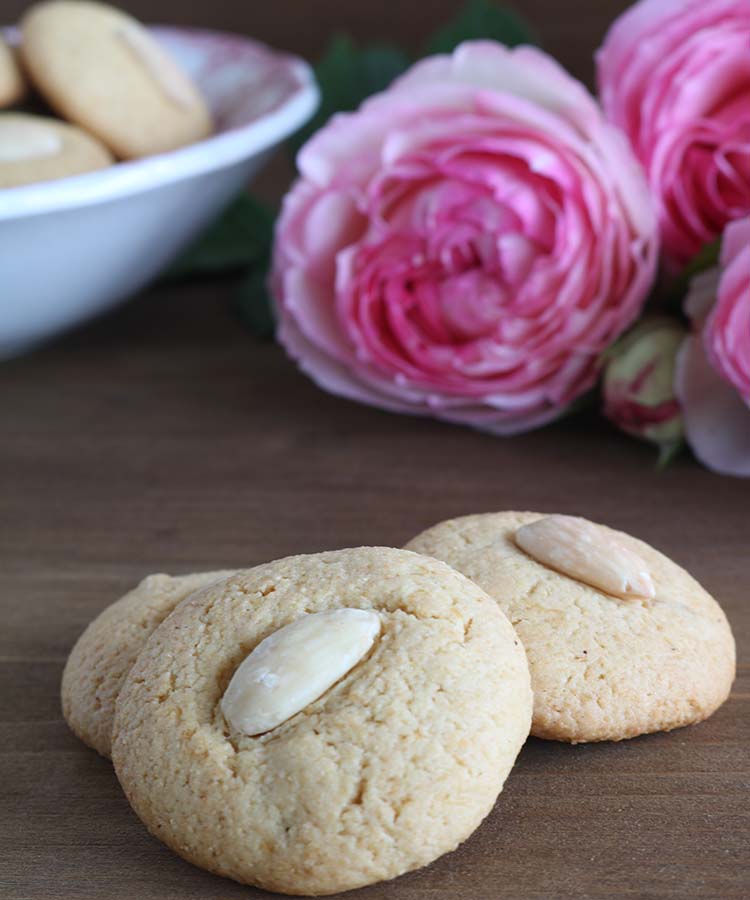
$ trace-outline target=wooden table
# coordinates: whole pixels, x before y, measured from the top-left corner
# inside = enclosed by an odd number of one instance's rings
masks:
[[[249,565],[287,554],[364,544],[401,544],[428,524],[449,516],[483,510],[522,508],[574,512],[633,531],[684,564],[723,602],[740,647],[740,670],[731,700],[706,724],[618,744],[573,747],[529,740],[492,814],[467,843],[426,869],[348,896],[416,900],[639,897],[740,898],[750,894],[748,787],[750,780],[750,684],[748,679],[750,483],[710,475],[686,457],[658,473],[650,450],[584,418],[517,439],[501,440],[455,427],[382,413],[327,396],[300,375],[276,345],[256,343],[229,311],[230,284],[205,283],[154,289],[107,318],[45,349],[0,368],[0,612],[0,898],[81,898],[218,898],[271,896],[204,873],[188,865],[151,838],[130,811],[109,764],[77,742],[61,719],[57,692],[64,659],[81,630],[95,614],[147,573]],[[625,4],[589,1],[549,19],[553,3],[528,3],[552,50],[562,50],[573,19],[582,24],[568,62],[583,75],[606,18]],[[260,33],[284,43],[281,19],[294,4],[280,1],[258,11]],[[218,1],[213,24],[251,29],[251,12]],[[346,5],[356,29],[376,21],[375,3]],[[185,21],[188,7],[164,1],[159,18]],[[317,17],[310,32],[289,30],[289,46],[319,39]],[[417,34],[418,6],[403,12],[405,32]],[[333,21],[333,1],[320,6]]]
[[[2,419],[0,589],[4,627],[0,631],[0,898],[215,898],[267,896],[204,873],[183,862],[149,836],[129,809],[109,764],[76,741],[61,719],[57,690],[65,656],[88,620],[146,573],[248,565],[292,553],[363,544],[401,544],[419,530],[445,516],[510,507],[572,511],[634,531],[685,564],[725,605],[742,651],[750,636],[747,589],[750,483],[712,476],[686,458],[659,474],[647,449],[583,420],[508,441],[449,426],[381,413],[324,395],[298,373],[276,346],[256,344],[228,311],[229,288],[207,284],[156,290],[78,335],[0,369]],[[746,897],[748,892],[748,757],[750,698],[747,657],[741,655],[740,675],[730,701],[706,724],[615,745],[569,746],[532,740],[526,745],[492,815],[460,850],[422,871],[355,896],[412,900],[581,897]]]

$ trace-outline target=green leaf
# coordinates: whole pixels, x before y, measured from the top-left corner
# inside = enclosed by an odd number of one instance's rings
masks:
[[[685,268],[679,276],[682,280],[688,281],[701,272],[718,265],[721,248],[722,238],[720,237],[705,245],[701,250]]]
[[[411,61],[406,52],[394,45],[372,44],[359,48],[349,36],[340,34],[334,37],[322,59],[314,68],[321,94],[321,103],[315,116],[289,141],[295,153],[310,136],[327,122],[335,112],[355,110],[369,96],[385,89],[400,74],[407,69]]]
[[[273,304],[268,289],[267,283],[270,264],[270,257],[266,256],[250,271],[244,280],[236,299],[236,309],[242,321],[259,340],[268,341],[273,340],[276,325],[273,310]]]
[[[218,274],[239,270],[252,265],[268,254],[273,238],[274,213],[256,199],[244,194],[239,196],[193,245],[178,258],[167,271],[164,277],[170,279],[181,279],[192,276]]]
[[[243,279],[235,301],[235,306],[240,317],[254,335],[262,340],[272,340],[275,329],[271,300],[266,285],[270,264],[273,237],[274,213],[250,195],[243,194],[236,199],[192,247],[187,250],[172,266],[164,277],[172,279],[242,273]]]
[[[685,442],[682,438],[675,441],[664,444],[659,447],[659,455],[657,463],[657,469],[662,470],[666,469],[674,459],[678,457],[685,447]]]
[[[489,0],[470,0],[457,17],[440,29],[427,41],[425,54],[450,53],[463,41],[481,39],[492,39],[512,47],[521,44],[537,44],[538,40],[530,26],[514,11],[506,7],[499,6]]]

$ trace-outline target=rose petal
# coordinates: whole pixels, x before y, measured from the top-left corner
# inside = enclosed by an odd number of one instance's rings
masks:
[[[700,337],[694,334],[687,339],[678,356],[676,379],[676,394],[682,407],[687,440],[698,459],[709,468],[722,474],[750,477],[750,410],[731,386],[719,376],[707,360]]]

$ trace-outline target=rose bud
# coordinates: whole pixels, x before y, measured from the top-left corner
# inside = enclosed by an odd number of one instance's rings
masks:
[[[674,392],[674,378],[677,353],[687,334],[680,324],[668,318],[652,317],[644,320],[611,348],[606,355],[603,385],[604,415],[622,430],[633,436],[657,444],[665,455],[682,440],[683,429],[681,411]]]

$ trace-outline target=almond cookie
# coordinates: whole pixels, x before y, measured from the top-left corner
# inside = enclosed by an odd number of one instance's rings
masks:
[[[71,730],[86,744],[106,757],[110,757],[112,728],[116,699],[123,681],[152,632],[180,602],[195,591],[230,575],[232,571],[218,571],[173,577],[163,574],[150,575],[126,595],[105,609],[85,630],[70,653],[62,678],[61,697],[64,716]]]
[[[32,7],[22,20],[22,55],[31,80],[53,108],[65,118],[80,125],[98,137],[121,159],[136,158],[171,150],[202,139],[211,133],[211,120],[205,101],[188,76],[143,26],[127,14],[106,5],[78,0],[55,0]]]
[[[154,632],[124,683],[118,699],[113,736],[113,759],[117,775],[134,809],[154,835],[192,863],[244,883],[291,894],[329,894],[388,879],[431,862],[466,839],[489,812],[528,733],[532,703],[525,654],[509,622],[481,589],[442,562],[392,548],[359,548],[284,559],[241,572],[190,597]]]
[[[452,519],[436,525],[409,541],[407,548],[445,561],[475,581],[494,598],[511,621],[526,648],[534,693],[533,736],[575,743],[623,739],[654,731],[666,731],[706,719],[727,699],[735,674],[735,645],[727,619],[716,601],[683,569],[650,546],[626,534],[578,518],[526,512],[505,512]]]
[[[24,96],[26,92],[26,85],[14,52],[0,34],[0,108],[7,107],[19,102]]]
[[[78,128],[49,118],[22,113],[0,113],[0,189],[57,179],[105,168],[113,163],[111,155],[98,141]]]

